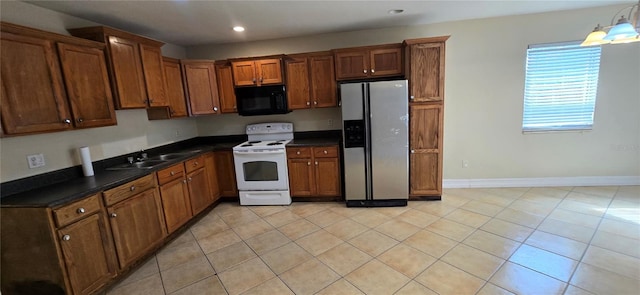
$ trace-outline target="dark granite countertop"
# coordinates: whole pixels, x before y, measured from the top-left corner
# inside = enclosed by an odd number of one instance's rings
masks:
[[[338,145],[341,139],[337,138],[308,138],[298,139],[294,138],[294,140],[293,140],[287,144],[288,147],[305,146],[323,146]]]
[[[109,167],[126,162],[126,158],[135,154],[128,154],[93,162],[95,175],[90,177],[83,177],[80,165],[2,184],[2,197],[0,201],[0,207],[48,207],[55,208],[128,182],[209,151],[231,150],[234,146],[246,141],[246,135],[200,137],[147,150],[149,158],[166,153],[187,153],[182,157],[169,160],[150,169],[105,170]],[[317,131],[296,133],[293,140],[287,146],[320,146],[335,145],[340,143],[340,130],[331,130],[329,131]]]
[[[57,183],[29,190],[4,197],[0,201],[0,207],[56,207],[67,204],[85,197],[92,194],[106,190],[139,178],[188,159],[210,151],[223,150],[229,150],[241,142],[229,142],[209,144],[200,144],[187,148],[170,149],[162,148],[155,152],[149,152],[149,159],[163,153],[186,153],[183,157],[167,160],[151,169],[139,169],[105,170],[113,164],[94,164],[94,176],[88,177],[81,176]]]

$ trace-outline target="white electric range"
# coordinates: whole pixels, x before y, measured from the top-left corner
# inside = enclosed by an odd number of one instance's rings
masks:
[[[293,139],[293,123],[264,123],[247,125],[246,130],[248,141],[235,146],[233,150],[237,184],[241,205],[291,205],[288,176],[287,161],[285,145]]]

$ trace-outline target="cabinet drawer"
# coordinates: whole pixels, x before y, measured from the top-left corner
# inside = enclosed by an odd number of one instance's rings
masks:
[[[199,156],[186,161],[185,162],[185,166],[186,172],[187,174],[191,172],[204,167],[204,160],[203,156]]]
[[[103,192],[104,201],[107,206],[111,205],[128,198],[129,197],[144,191],[150,188],[153,188],[157,186],[156,183],[155,173],[140,178],[112,189]]]
[[[81,200],[57,209],[53,210],[53,213],[58,227],[62,227],[82,218],[90,215],[100,210],[101,207],[100,204],[99,194],[96,194]]]
[[[182,162],[181,163],[171,166],[168,168],[161,170],[157,172],[158,181],[159,185],[162,185],[175,179],[183,178],[185,173],[184,170],[184,166]]]
[[[311,156],[311,148],[307,147],[290,147],[292,148],[287,148],[287,154],[288,158],[310,158]]]
[[[335,146],[324,146],[320,147],[313,147],[314,157],[319,158],[326,158],[328,157],[333,158],[338,157],[338,148]]]

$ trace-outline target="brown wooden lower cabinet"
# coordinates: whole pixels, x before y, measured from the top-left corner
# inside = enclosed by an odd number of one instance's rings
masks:
[[[104,208],[98,194],[58,208],[2,208],[0,213],[1,241],[0,248],[2,273],[1,280],[1,293],[8,294],[93,294],[116,276],[118,268],[110,229],[104,215]]]
[[[204,168],[200,168],[188,174],[187,175],[187,182],[189,193],[192,211],[194,215],[195,215],[201,212],[211,204],[213,203],[213,199],[210,192],[208,180],[206,172]]]
[[[336,197],[341,195],[340,161],[339,160],[338,145],[334,146],[296,147],[288,147],[287,150],[290,192],[293,197],[309,197],[313,196],[328,197]]]
[[[441,196],[442,192],[442,161],[443,125],[443,107],[441,103],[427,103],[423,104],[414,104],[410,105],[410,196]]]
[[[187,183],[185,176],[184,163],[180,163],[164,169],[157,172],[158,182],[160,186],[160,192],[167,229],[169,234],[173,232],[185,223],[191,219],[192,215],[191,205]]]
[[[211,202],[217,201],[220,197],[220,188],[218,182],[217,169],[215,160],[215,156],[214,152],[209,152],[204,155],[205,167],[209,183],[209,187],[211,196]]]
[[[217,176],[220,193],[222,197],[238,197],[238,191],[236,181],[235,168],[234,163],[233,154],[231,150],[228,151],[224,150],[224,151],[214,151],[215,161],[217,169]]]
[[[125,268],[140,258],[159,245],[167,235],[160,197],[156,188],[152,188],[138,194],[107,208],[119,262],[121,268]]]

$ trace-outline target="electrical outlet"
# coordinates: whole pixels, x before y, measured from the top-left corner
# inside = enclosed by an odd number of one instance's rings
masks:
[[[180,136],[180,131],[178,130],[175,131],[175,136],[176,138]]]
[[[332,119],[328,119],[327,123],[328,125],[328,127],[333,127],[333,120]]]
[[[42,154],[36,154],[32,155],[28,155],[27,157],[28,163],[30,169],[41,167],[44,167],[45,165],[44,155]]]
[[[469,166],[469,161],[467,160],[462,160],[462,168],[468,168]]]

